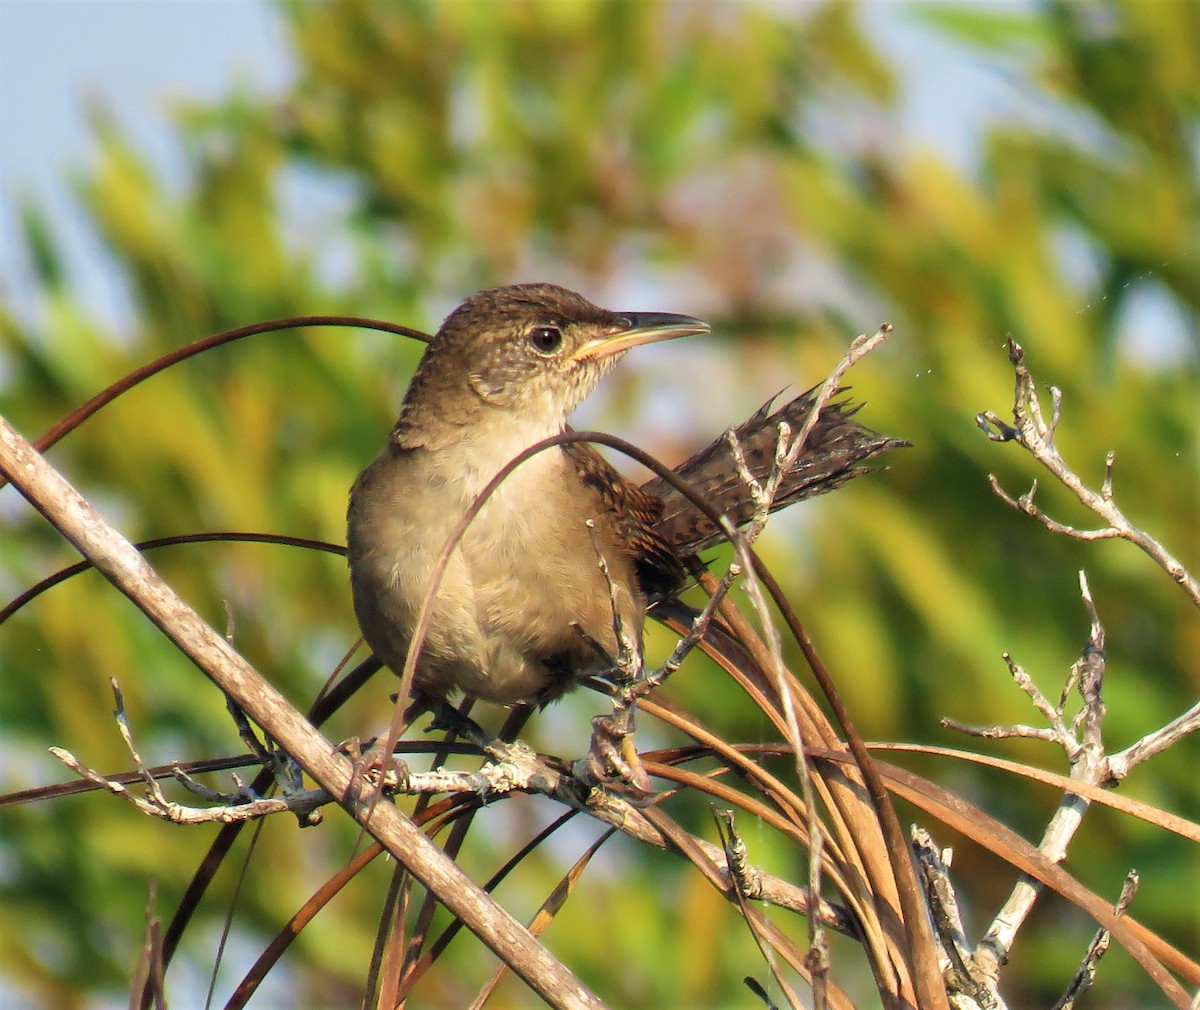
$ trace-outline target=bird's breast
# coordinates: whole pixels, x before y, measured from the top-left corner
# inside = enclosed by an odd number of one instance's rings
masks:
[[[601,665],[588,637],[612,654],[616,650],[609,586],[601,570],[597,542],[613,543],[612,532],[598,494],[571,478],[570,462],[556,446],[523,462],[496,487],[462,535],[441,576],[418,671],[417,685],[436,694],[455,688],[492,701],[511,703],[541,694],[554,669],[566,663],[584,673]],[[351,503],[351,569],[356,611],[369,644],[394,671],[401,667],[410,634],[431,587],[437,560],[454,528],[500,469],[528,444],[492,446],[486,459],[476,452],[469,460],[419,450],[379,460],[360,480]],[[643,602],[625,552],[609,549],[604,558],[618,592],[619,609],[631,637],[639,641]]]

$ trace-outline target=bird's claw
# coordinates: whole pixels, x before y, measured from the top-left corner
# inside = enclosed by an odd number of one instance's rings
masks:
[[[586,771],[595,781],[627,790],[639,798],[644,798],[654,794],[653,786],[642,764],[634,742],[632,727],[624,725],[627,720],[618,720],[608,716],[597,716],[592,720],[593,732],[586,760]]]
[[[353,778],[361,780],[373,786],[378,786],[388,792],[396,791],[403,792],[409,780],[410,770],[407,763],[395,755],[381,755],[375,748],[356,755],[352,754],[353,762]]]

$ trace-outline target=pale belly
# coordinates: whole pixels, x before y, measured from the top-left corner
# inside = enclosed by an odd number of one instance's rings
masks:
[[[456,690],[500,704],[542,699],[569,686],[570,680],[603,669],[607,664],[592,642],[611,655],[617,651],[610,594],[586,520],[605,521],[604,515],[591,515],[585,504],[571,508],[569,516],[543,508],[547,495],[530,493],[529,482],[544,492],[558,478],[561,456],[548,453],[545,461],[534,460],[502,486],[468,528],[444,570],[416,668],[415,685],[428,694],[443,696]],[[361,557],[352,567],[355,608],[369,646],[397,674],[402,669],[411,634],[430,588],[430,577],[444,545],[466,506],[439,507],[435,496],[392,495],[383,486],[361,505],[373,509],[373,531],[386,534],[370,545],[351,543]],[[618,591],[618,606],[626,633],[640,644],[643,603],[627,557],[605,557]]]

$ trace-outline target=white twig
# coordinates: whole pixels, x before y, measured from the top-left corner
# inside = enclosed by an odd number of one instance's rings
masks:
[[[83,779],[115,795],[127,800],[143,813],[175,824],[228,823],[261,818],[276,813],[293,812],[303,821],[320,806],[333,802],[332,797],[323,789],[308,790],[301,794],[259,799],[205,808],[191,807],[169,801],[157,786],[149,790],[146,797],[137,796],[121,783],[108,778],[84,765],[71,752],[53,746],[49,752]],[[225,795],[209,791],[214,797],[221,798]]]
[[[792,1010],[800,1010],[802,1003],[781,968],[771,946],[764,938],[754,916],[747,913],[746,903],[747,895],[742,889],[742,875],[748,860],[748,852],[744,841],[736,830],[733,812],[729,810],[716,810],[714,814],[722,841],[726,862],[730,870],[730,878],[738,906],[743,911],[743,919],[772,975]],[[809,966],[812,973],[814,994],[824,991],[825,986],[817,983],[817,972],[827,975],[828,965],[827,958],[821,966],[813,966],[810,950]],[[821,1004],[818,1000],[814,1005],[815,1010],[819,1010]]]
[[[602,789],[584,790],[575,778],[557,771],[524,744],[490,740],[484,750],[491,760],[475,771],[456,771],[438,767],[426,772],[398,771],[394,765],[372,769],[364,777],[373,786],[377,777],[386,792],[408,795],[468,793],[484,803],[515,793],[541,794],[578,809],[621,831],[634,840],[671,851],[672,845],[638,808]],[[206,787],[176,768],[175,779],[216,805],[200,808],[172,802],[162,793],[156,779],[143,767],[129,737],[128,743],[147,786],[147,797],[138,796],[121,782],[89,768],[64,748],[50,748],[50,752],[82,779],[133,804],[142,813],[174,824],[185,825],[247,821],[290,812],[306,825],[320,823],[319,808],[334,801],[324,789],[293,790],[276,797],[261,797],[240,786],[231,794]],[[814,908],[810,891],[741,861],[730,869],[720,848],[698,838],[692,839],[723,874],[736,883],[745,897],[817,919],[828,928],[847,935],[856,935],[852,918],[846,910],[819,897]]]
[[[647,675],[647,683],[651,686],[656,686],[677,670],[687,656],[701,641],[716,612],[727,595],[729,590],[743,571],[736,558],[729,565],[700,613],[696,615],[687,634],[682,637],[670,656],[658,669]]]
[[[849,369],[884,342],[893,329],[891,323],[883,323],[872,335],[860,334],[852,341],[846,354],[823,383],[810,411],[788,451],[787,457],[783,465],[785,470],[791,468],[802,451],[812,430],[815,426],[823,409],[841,388],[840,380]]]
[[[967,735],[985,739],[1035,739],[1057,744],[1064,750],[1069,760],[1073,760],[1080,747],[1075,734],[1076,727],[1065,722],[1064,715],[1069,694],[1077,682],[1080,663],[1074,664],[1058,705],[1052,705],[1024,668],[1014,660],[1010,653],[1004,652],[1002,656],[1017,687],[1028,697],[1035,708],[1049,723],[1049,727],[1035,727],[1022,724],[974,726],[946,717],[939,720],[942,726],[962,732]]]
[[[1089,638],[1071,676],[1076,679],[1083,706],[1075,734],[1062,734],[1061,710],[1053,710],[1058,716],[1055,735],[1067,753],[1071,778],[1092,784],[1103,782],[1109,776],[1101,733],[1105,708],[1101,691],[1105,667],[1105,631],[1096,612],[1085,572],[1079,571],[1080,592],[1090,619]],[[1022,875],[974,952],[973,961],[985,979],[996,979],[1019,930],[1033,907],[1043,885],[1027,875]],[[1054,863],[1065,857],[1068,844],[1079,827],[1090,802],[1078,794],[1066,793],[1039,842],[1039,850]]]
[[[1098,529],[1081,530],[1049,518],[1034,502],[1038,484],[1035,480],[1029,492],[1014,500],[992,475],[988,479],[995,493],[1009,505],[1031,516],[1053,532],[1084,541],[1119,538],[1133,542],[1166,570],[1196,605],[1200,606],[1200,583],[1158,541],[1129,522],[1114,502],[1114,451],[1106,453],[1104,479],[1099,493],[1088,489],[1064,461],[1054,445],[1054,431],[1061,417],[1062,393],[1052,386],[1052,422],[1045,423],[1034,380],[1025,365],[1023,349],[1010,339],[1008,348],[1015,375],[1013,425],[1005,422],[992,412],[980,413],[975,420],[992,441],[1015,441],[1022,445],[1085,505],[1109,525]],[[1104,784],[1118,783],[1136,766],[1200,729],[1200,702],[1164,726],[1150,733],[1126,749],[1105,759],[1107,768]],[[1075,680],[1068,680],[1063,696],[1075,688]],[[1085,719],[1089,711],[1086,705],[1076,718]],[[1072,671],[1079,674],[1085,666],[1082,660]],[[1085,603],[1094,617],[1094,608],[1087,597]],[[1061,735],[1061,726],[1054,727]]]
[[[1126,777],[1135,766],[1162,752],[1182,739],[1200,729],[1200,701],[1188,710],[1164,726],[1148,734],[1124,750],[1110,756],[1108,760],[1110,774],[1113,781],[1119,781]]]
[[[1091,987],[1095,980],[1098,963],[1107,951],[1109,947],[1111,936],[1108,930],[1100,929],[1093,937],[1073,980],[1062,997],[1057,1001],[1052,1010],[1073,1010],[1078,999]],[[1114,913],[1119,916],[1126,912],[1137,890],[1139,880],[1139,876],[1136,870],[1131,870],[1126,877],[1118,900],[1114,906]]]
[[[615,657],[616,668],[624,684],[631,685],[640,680],[643,670],[642,656],[640,648],[628,632],[620,613],[619,600],[620,590],[613,578],[597,534],[594,520],[588,519],[585,524],[597,559],[598,567],[605,581],[609,597],[612,628],[618,651]]]
[[[789,746],[792,751],[806,809],[807,832],[809,837],[808,884],[811,893],[820,893],[820,869],[824,837],[812,781],[812,771],[804,749],[793,697],[787,679],[780,636],[753,568],[748,548],[764,527],[776,494],[786,473],[794,466],[823,410],[840,388],[841,377],[858,361],[884,341],[893,328],[885,323],[871,336],[862,334],[855,338],[846,354],[821,386],[799,432],[792,438],[789,424],[780,423],[773,469],[764,486],[751,472],[734,431],[726,433],[735,465],[755,504],[754,516],[744,533],[731,537],[737,561],[746,576],[746,590],[759,617],[767,644],[771,667],[770,673],[780,700]],[[815,917],[808,919],[814,1003],[817,1008],[825,1005],[826,994],[823,984],[828,968],[828,939],[819,921]]]
[[[1067,464],[1055,446],[1054,433],[1061,417],[1062,392],[1051,386],[1052,418],[1048,424],[1042,413],[1035,382],[1024,363],[1024,350],[1011,338],[1008,342],[1009,357],[1015,371],[1013,422],[1010,426],[990,410],[977,415],[976,422],[991,441],[1017,441],[1077,497],[1084,506],[1104,520],[1107,525],[1101,529],[1081,530],[1051,519],[1034,502],[1037,486],[1036,480],[1028,492],[1016,499],[1003,490],[994,476],[988,476],[992,488],[1006,503],[1034,518],[1053,532],[1084,541],[1119,538],[1135,544],[1165,570],[1196,605],[1200,608],[1200,582],[1156,539],[1130,522],[1115,503],[1113,488],[1114,452],[1106,453],[1105,475],[1100,493],[1088,488]]]
[[[808,886],[811,893],[820,893],[821,885],[820,869],[824,842],[824,835],[812,782],[812,770],[804,749],[793,697],[787,680],[780,635],[769,609],[749,553],[749,541],[739,535],[734,541],[736,556],[746,574],[745,587],[762,626],[770,658],[770,675],[781,703],[788,743],[793,755],[804,801],[809,844],[808,859]],[[829,965],[828,939],[820,922],[814,917],[809,918],[809,936],[810,962],[814,1007],[818,1008],[826,1006],[825,982]]]

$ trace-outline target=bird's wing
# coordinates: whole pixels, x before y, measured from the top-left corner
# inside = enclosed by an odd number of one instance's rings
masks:
[[[614,524],[630,558],[634,561],[640,586],[650,601],[669,595],[682,586],[685,578],[684,568],[674,549],[657,531],[664,504],[653,494],[644,491],[624,477],[589,444],[581,441],[563,444],[563,449],[587,486],[594,490]]]

